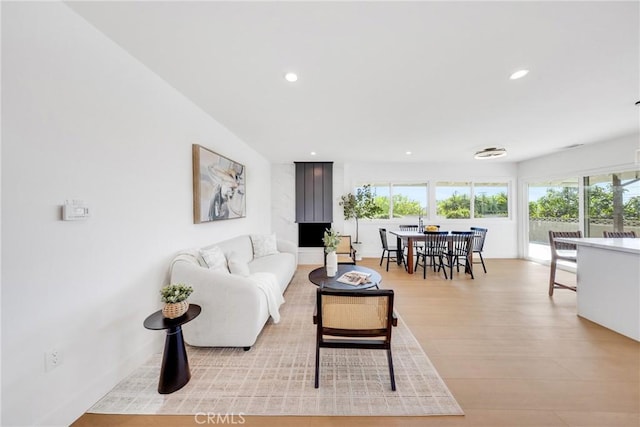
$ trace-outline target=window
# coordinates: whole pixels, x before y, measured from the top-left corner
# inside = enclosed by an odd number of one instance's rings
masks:
[[[371,184],[371,188],[375,196],[375,203],[380,209],[380,213],[375,217],[381,219],[416,219],[421,216],[426,219],[435,217],[445,219],[498,218],[509,218],[509,184],[505,182],[437,182],[435,189],[435,201],[429,197],[429,183],[404,184],[406,183]]]
[[[640,235],[640,172],[636,171],[625,172],[585,177],[584,182],[585,195],[584,199],[585,209],[585,237],[603,237],[603,231],[635,231]]]
[[[508,217],[508,183],[474,183],[473,187],[474,191],[474,218],[495,218]]]
[[[390,199],[390,186],[387,184],[377,185],[379,184],[372,184],[371,187],[372,192],[375,194],[375,203],[380,209],[380,213],[375,218],[383,218],[385,219],[390,217],[391,208]]]
[[[437,217],[449,219],[454,218],[471,218],[471,182],[438,182],[436,185],[436,211]]]
[[[381,211],[377,218],[382,218],[386,219],[393,218],[401,218],[425,216],[427,213],[428,188],[426,184],[372,184],[371,188],[375,195],[375,202]]]
[[[393,196],[392,201],[392,218],[400,218],[424,216],[428,212],[427,207],[427,199],[428,193],[426,184],[400,185],[392,185],[391,187]]]
[[[548,236],[548,230],[561,231],[575,231],[579,229],[579,203],[578,178],[570,178],[558,181],[531,183],[528,186],[529,223],[528,247],[527,252],[530,257],[537,259],[546,260],[550,259]]]

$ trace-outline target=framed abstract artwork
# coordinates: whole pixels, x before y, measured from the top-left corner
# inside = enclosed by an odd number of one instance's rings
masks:
[[[199,145],[193,143],[192,147],[193,165],[193,190],[194,224],[213,221],[246,217],[245,185],[246,170],[243,165],[218,154]]]

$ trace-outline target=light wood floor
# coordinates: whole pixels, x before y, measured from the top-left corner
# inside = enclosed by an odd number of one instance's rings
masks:
[[[400,267],[393,265],[388,273],[378,267],[377,259],[365,259],[361,264],[382,271],[383,286],[395,289],[397,310],[416,337],[465,412],[465,417],[244,417],[244,425],[251,426],[480,426],[609,426],[613,427],[640,426],[640,344],[634,341],[576,316],[576,293],[557,289],[553,298],[547,296],[548,267],[521,260],[486,260],[488,273],[484,274],[480,265],[475,265],[476,279],[458,273],[451,282],[438,278],[430,272],[425,281],[421,271],[411,277]],[[73,426],[198,426],[193,416],[124,416],[84,414]],[[575,283],[575,276],[562,271],[559,277]]]

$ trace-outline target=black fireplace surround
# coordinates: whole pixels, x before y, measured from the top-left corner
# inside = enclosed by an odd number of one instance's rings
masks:
[[[323,240],[324,231],[331,228],[331,223],[298,223],[298,247],[324,247]]]
[[[326,229],[330,229],[333,221],[333,162],[295,162],[296,198],[296,221],[298,225],[298,247],[323,247],[323,236]]]

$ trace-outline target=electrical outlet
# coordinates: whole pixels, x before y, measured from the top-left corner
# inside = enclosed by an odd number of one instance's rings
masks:
[[[62,362],[62,354],[60,350],[56,349],[52,349],[45,352],[45,372],[48,372],[59,366]]]

